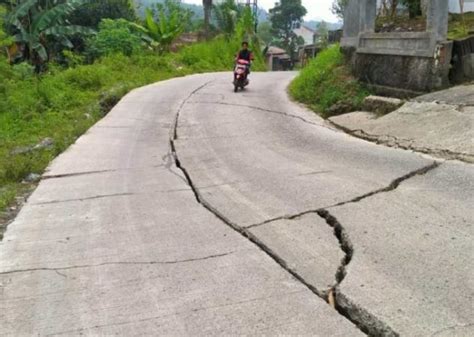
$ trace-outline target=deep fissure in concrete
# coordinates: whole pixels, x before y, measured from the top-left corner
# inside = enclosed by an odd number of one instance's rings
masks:
[[[319,216],[325,220],[328,225],[334,229],[334,234],[338,240],[341,249],[345,254],[336,272],[336,284],[331,290],[335,298],[336,310],[342,315],[358,326],[359,329],[370,336],[376,336],[393,337],[398,335],[392,328],[365,309],[357,305],[348,299],[342,292],[339,287],[343,281],[347,274],[346,268],[350,263],[354,253],[354,249],[349,237],[345,229],[336,218],[324,209],[322,209],[316,212]]]
[[[335,287],[337,287],[344,279],[346,275],[346,266],[351,262],[354,250],[351,242],[348,235],[345,230],[343,226],[339,223],[335,217],[330,214],[327,210],[321,210],[317,212],[320,217],[324,219],[328,225],[334,229],[334,236],[338,239],[341,250],[343,251],[345,255],[342,260],[340,265],[337,270],[335,278],[337,283]]]
[[[192,96],[211,82],[207,82],[192,92],[182,103],[177,112],[173,128],[170,134],[170,155],[174,160],[176,167],[180,169],[194,194],[196,201],[224,223],[256,245],[284,269],[316,295],[330,304],[330,294],[335,295],[335,309],[364,333],[373,336],[386,336],[391,337],[400,336],[392,328],[372,314],[367,309],[360,307],[345,296],[340,290],[339,286],[346,276],[346,268],[352,260],[354,249],[344,228],[326,208],[341,206],[350,203],[355,203],[378,194],[392,191],[398,188],[402,182],[418,175],[424,175],[442,164],[436,161],[429,165],[411,172],[394,180],[386,187],[329,207],[307,211],[294,215],[276,218],[245,228],[233,223],[203,199],[193,182],[189,173],[179,159],[175,144],[178,139],[178,131],[180,112]],[[335,275],[336,284],[331,290],[320,290],[308,282],[285,262],[281,257],[249,231],[250,228],[285,219],[292,220],[311,213],[315,213],[325,220],[327,224],[334,229],[334,234],[338,240],[341,248],[345,255]],[[286,116],[294,118],[295,116],[284,114]]]
[[[176,165],[182,172],[186,179],[188,184],[193,192],[197,202],[203,206],[207,210],[232,229],[248,239],[269,256],[278,264],[302,284],[307,287],[310,291],[326,302],[329,302],[327,291],[321,291],[307,281],[293,269],[289,267],[285,260],[283,259],[270,248],[266,245],[247,229],[236,224],[231,221],[224,216],[216,209],[203,199],[195,185],[189,173],[186,168],[182,166],[177,153],[175,142],[178,138],[178,131],[180,112],[184,106],[194,94],[209,84],[211,82],[208,82],[195,90],[185,99],[178,110],[173,128],[170,134],[170,151]],[[350,315],[346,315],[342,312],[338,310],[341,314],[363,332],[365,332],[364,328],[355,321],[351,319]]]
[[[332,295],[335,302],[335,308],[337,312],[349,320],[354,324],[363,332],[371,336],[376,336],[393,337],[398,335],[392,328],[372,314],[366,309],[361,307],[354,303],[342,293],[339,287],[347,275],[346,267],[350,264],[354,253],[354,248],[344,227],[328,210],[324,209],[318,209],[320,210],[304,212],[296,215],[286,217],[285,220],[294,220],[302,217],[306,215],[315,213],[321,217],[334,231],[334,236],[338,239],[341,250],[345,253],[336,271],[335,277],[336,283],[332,288],[324,291],[316,289],[317,294],[330,304],[331,299],[328,297]],[[399,185],[396,181],[390,185],[394,188]],[[263,224],[271,223],[273,221],[268,221]]]
[[[233,223],[203,199],[193,182],[189,173],[178,158],[175,142],[178,138],[178,131],[180,112],[192,96],[212,82],[208,82],[196,89],[183,101],[178,110],[170,137],[170,155],[174,160],[175,165],[181,170],[198,203],[231,228],[252,242],[312,292],[326,302],[331,303],[330,295],[335,295],[335,308],[337,312],[347,319],[363,332],[372,336],[386,336],[391,337],[400,336],[392,328],[372,314],[367,309],[360,307],[345,296],[340,290],[339,286],[346,276],[346,268],[352,260],[354,249],[344,228],[326,208],[340,206],[350,203],[355,203],[378,194],[392,191],[396,189],[405,181],[417,175],[424,175],[442,164],[436,161],[429,165],[411,172],[394,180],[386,187],[329,207],[307,211],[294,215],[284,216],[253,225],[245,228]],[[288,266],[287,262],[249,231],[249,229],[283,219],[292,220],[311,213],[315,213],[325,220],[327,224],[334,229],[334,234],[338,240],[344,256],[335,274],[336,285],[330,290],[320,290],[308,282],[296,271]],[[264,111],[281,114],[292,118],[296,116],[264,109],[256,108]],[[301,121],[308,122],[300,117]],[[310,122],[308,124],[320,125]],[[244,106],[250,108],[256,107]]]

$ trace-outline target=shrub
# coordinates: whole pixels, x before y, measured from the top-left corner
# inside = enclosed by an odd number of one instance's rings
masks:
[[[99,31],[95,37],[90,41],[89,50],[90,57],[95,58],[116,53],[121,53],[127,56],[130,56],[142,48],[142,40],[139,33],[134,28],[132,23],[124,19],[110,20],[112,19],[103,19],[99,26]]]
[[[5,8],[1,5],[0,6],[0,49],[9,45],[13,42],[13,39],[6,34],[3,29],[4,28],[4,24],[6,12]],[[1,55],[1,50],[0,53]]]
[[[369,93],[359,82],[352,77],[348,68],[345,64],[344,57],[340,51],[339,45],[335,45],[323,51],[304,68],[290,86],[290,93],[296,100],[309,105],[313,109],[325,117],[331,117],[330,108],[336,104],[343,103],[347,105],[351,105],[353,109],[357,109],[361,104],[363,100]]]

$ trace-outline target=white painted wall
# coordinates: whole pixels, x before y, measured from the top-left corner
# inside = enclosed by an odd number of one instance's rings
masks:
[[[294,33],[299,36],[303,37],[303,38],[305,41],[305,45],[313,44],[313,37],[315,32],[303,26],[300,26],[302,27],[293,30]]]

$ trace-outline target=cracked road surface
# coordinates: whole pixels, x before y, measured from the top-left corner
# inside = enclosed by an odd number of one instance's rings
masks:
[[[331,129],[314,114],[289,101],[284,91],[294,73],[252,74],[253,82],[248,91],[234,95],[227,74],[200,75],[167,81],[133,91],[50,166],[41,183],[13,223],[8,228],[0,248],[0,334],[9,335],[226,335],[230,334],[340,336],[474,336],[474,275],[472,271],[473,243],[474,167],[453,161],[443,162],[414,153],[377,146]]]

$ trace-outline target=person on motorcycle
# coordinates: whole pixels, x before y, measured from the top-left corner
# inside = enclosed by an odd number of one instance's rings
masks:
[[[247,66],[247,70],[246,74],[247,78],[250,73],[250,69],[251,63],[254,59],[254,58],[253,54],[251,50],[249,50],[249,44],[247,41],[243,41],[245,42],[242,42],[242,48],[239,52],[236,57],[236,61],[240,59],[241,60],[245,60],[249,62],[249,65]]]

